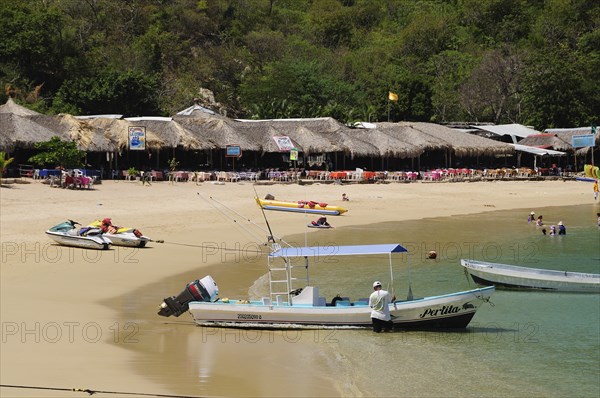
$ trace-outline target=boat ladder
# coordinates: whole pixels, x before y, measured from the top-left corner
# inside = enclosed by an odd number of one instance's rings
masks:
[[[292,274],[293,269],[299,267],[308,269],[306,266],[294,266],[288,258],[283,258],[284,265],[275,265],[269,262],[268,268],[270,297],[272,303],[278,303],[280,306],[285,299],[289,305],[293,305],[292,291],[294,290],[293,284],[295,280],[304,280],[306,286],[308,283],[308,272],[306,277],[294,277]]]

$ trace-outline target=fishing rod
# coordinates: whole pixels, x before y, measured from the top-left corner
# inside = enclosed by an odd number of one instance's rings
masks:
[[[209,197],[210,200],[197,193],[201,198],[206,201],[219,212],[233,222],[240,226],[246,233],[254,238],[258,242],[266,246],[270,243],[275,243],[276,240],[283,243],[289,247],[293,246],[281,238],[273,234],[269,225],[269,229],[268,231],[248,218],[244,216],[232,208],[220,202],[213,197]],[[232,214],[240,217],[261,231],[266,232],[269,234],[267,243],[263,243],[263,238],[257,235],[255,232],[241,224]]]
[[[270,228],[269,230],[265,230],[262,226],[254,222],[248,218],[236,211],[235,209],[231,208],[224,204],[218,201],[212,197],[209,197],[210,199],[219,205],[238,216],[242,217],[248,222],[260,230],[264,232],[270,233],[271,232]],[[275,239],[280,241],[287,245],[288,247],[292,247],[292,245],[287,242],[280,237],[273,235],[272,235]]]
[[[234,223],[238,225],[248,234],[253,237],[256,241],[261,242],[262,240],[261,238],[250,230],[240,223],[238,223],[238,220],[233,217],[229,214],[223,211],[216,206],[207,199],[203,197],[200,193],[197,193],[197,195],[208,203],[220,213],[224,216],[226,217]]]
[[[269,223],[263,208],[262,206],[259,206],[261,210],[263,216],[265,220],[268,230],[269,234],[268,239],[269,242],[275,243],[272,231]],[[253,189],[255,193],[255,197],[258,198],[258,194],[254,185],[253,184]]]

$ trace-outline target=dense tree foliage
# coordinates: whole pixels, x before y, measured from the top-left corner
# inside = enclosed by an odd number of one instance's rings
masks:
[[[331,116],[345,122],[360,120],[378,121],[399,120],[447,122],[458,121],[531,124],[537,128],[591,125],[600,117],[600,2],[585,0],[139,0],[0,0],[0,82],[5,89],[0,98],[4,102],[9,94],[32,109],[48,113],[151,115],[169,115],[190,105],[204,87],[214,92],[216,101],[225,106],[228,116],[252,118],[277,118]],[[388,102],[388,90],[398,94],[398,101]]]
[[[35,165],[42,167],[54,167],[58,166],[66,168],[74,168],[81,167],[85,164],[83,161],[87,153],[78,149],[74,141],[63,141],[58,137],[54,136],[49,141],[36,143],[35,148],[42,151],[28,159]]]

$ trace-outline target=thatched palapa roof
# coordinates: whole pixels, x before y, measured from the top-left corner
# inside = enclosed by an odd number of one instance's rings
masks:
[[[379,156],[379,149],[359,136],[361,135],[353,130],[348,128],[332,118],[323,118],[291,119],[257,120],[236,120],[234,127],[239,129],[241,133],[262,142],[262,152],[279,151],[278,147],[274,143],[273,136],[288,136],[299,149],[307,154],[329,152],[347,152],[354,156]]]
[[[64,139],[59,132],[54,131],[43,125],[37,123],[28,117],[9,113],[0,113],[0,150],[11,151],[17,147],[32,148],[36,143],[40,142],[49,141],[53,136],[58,136]]]
[[[572,142],[573,136],[578,135],[583,135],[592,134],[592,127],[581,127],[579,128],[562,128],[546,129],[545,132],[547,133],[554,134],[561,139],[570,145]],[[571,145],[570,150],[575,149],[575,153],[578,155],[583,155],[589,153],[591,149],[590,147],[585,147],[574,149]],[[600,134],[596,132],[595,141],[595,146],[600,146]]]
[[[101,131],[106,140],[111,143],[110,151],[114,151],[128,148],[129,142],[129,132],[128,127],[137,125],[122,119],[107,118],[97,117],[99,118],[86,119],[86,122],[95,128]],[[146,149],[155,150],[161,149],[164,145],[163,141],[153,132],[146,131]]]
[[[465,156],[489,155],[507,154],[514,153],[514,148],[508,144],[453,129],[440,125],[432,123],[416,123],[404,122],[400,125],[408,126],[421,133],[429,136],[438,141],[441,146],[445,146],[453,151],[455,155],[460,157]]]
[[[301,119],[286,119],[282,120],[236,120],[232,125],[242,134],[253,139],[260,144],[262,152],[281,152],[273,137],[281,136],[285,136],[289,137],[295,147],[305,154],[340,151],[342,149],[324,135],[316,132],[302,123]]]
[[[234,123],[226,119],[212,118],[180,117],[179,116],[174,118],[175,122],[187,131],[191,133],[198,141],[208,144],[212,148],[220,148],[224,149],[227,145],[239,145],[242,150],[257,151],[261,150],[260,145],[255,141],[241,133],[231,125]]]
[[[40,115],[39,113],[17,104],[14,101],[10,96],[6,103],[0,106],[0,115],[5,113],[9,114],[13,114],[21,116],[25,116]]]
[[[376,131],[390,136],[406,144],[411,145],[417,149],[414,152],[415,156],[421,155],[424,151],[437,150],[444,150],[449,149],[448,143],[440,140],[415,128],[414,129],[412,124],[402,123],[390,123],[385,122],[376,124]]]
[[[92,125],[85,120],[81,120],[67,114],[61,114],[57,116],[40,115],[30,116],[29,118],[37,123],[46,127],[51,130],[63,140],[73,140],[77,145],[78,149],[86,151],[110,151],[114,150],[114,144],[109,141],[103,133],[103,131]]]
[[[171,118],[147,117],[139,118],[125,118],[131,127],[137,126],[146,128],[146,136],[150,133],[154,135],[161,141],[162,145],[171,148],[175,148],[180,147],[186,149],[209,149],[214,148],[212,144],[204,140],[199,140],[192,132],[187,130],[179,124],[174,122]]]
[[[550,134],[546,133],[542,134],[531,135],[519,141],[518,144],[523,145],[546,149],[551,149],[559,151],[563,151],[572,150],[573,148],[569,142],[567,142],[555,134]]]

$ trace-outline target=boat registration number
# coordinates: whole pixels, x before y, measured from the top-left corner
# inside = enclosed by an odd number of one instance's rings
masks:
[[[262,318],[262,316],[258,314],[237,314],[237,319],[250,320],[261,320]]]

